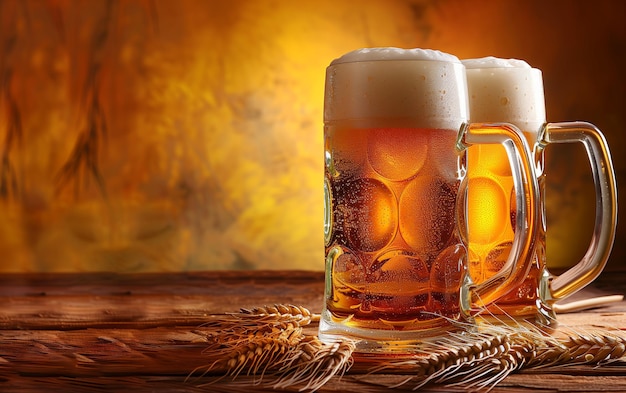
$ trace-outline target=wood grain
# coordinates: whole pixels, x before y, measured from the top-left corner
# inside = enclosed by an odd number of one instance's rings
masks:
[[[230,392],[249,392],[253,376],[241,376],[235,381],[214,374],[185,381],[193,369],[206,363],[207,332],[203,324],[244,308],[280,303],[290,303],[304,306],[317,313],[321,309],[323,293],[323,273],[290,271],[228,272],[119,275],[115,274],[94,274],[0,275],[0,392],[32,392],[53,389],[66,392],[128,391],[143,392],[162,390],[181,392],[217,391]],[[554,367],[511,375],[496,387],[492,392],[559,392],[564,391],[587,392],[611,392],[626,391],[626,362],[617,361],[598,368],[587,366]],[[569,327],[602,328],[626,331],[626,301],[605,307],[559,316],[560,325]],[[348,391],[370,392],[381,391],[407,377],[403,375],[366,375],[356,366],[347,375],[335,378],[319,391],[325,392]],[[601,276],[593,286],[576,295],[573,299],[604,294],[623,293],[626,272],[619,271]],[[433,392],[454,391],[449,387],[431,386],[424,390]],[[310,325],[307,332],[315,335],[316,325]],[[256,386],[254,391],[263,391],[268,387]]]

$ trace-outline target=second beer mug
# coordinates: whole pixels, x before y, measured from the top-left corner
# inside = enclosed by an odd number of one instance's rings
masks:
[[[553,309],[554,302],[566,297],[590,283],[604,268],[613,244],[617,214],[616,186],[609,150],[602,133],[593,125],[585,122],[546,123],[542,73],[521,60],[490,58],[465,60],[470,101],[470,121],[513,123],[523,131],[534,153],[535,171],[539,186],[538,210],[541,220],[534,235],[536,240],[532,267],[526,280],[520,285],[489,308],[489,312],[548,325],[554,324],[556,318]],[[544,149],[550,143],[582,143],[587,150],[596,188],[596,221],[588,252],[580,262],[559,276],[552,275],[546,268],[545,251],[545,194]],[[511,175],[504,151],[494,146],[476,146],[468,149],[468,166],[469,188],[468,197],[470,273],[475,282],[481,282],[500,269],[505,260],[513,238],[515,201]]]
[[[320,325],[320,338],[328,342],[346,336],[360,340],[357,349],[361,351],[387,351],[404,343],[445,332],[451,328],[451,321],[471,322],[470,307],[480,302],[489,303],[497,299],[521,282],[528,272],[536,214],[534,207],[537,184],[533,175],[527,145],[520,131],[511,126],[468,124],[468,104],[465,68],[456,57],[436,51],[415,49],[375,48],[351,52],[332,62],[327,69],[324,112],[325,130],[325,219],[326,277],[325,300]],[[467,259],[464,197],[458,197],[465,181],[465,148],[475,143],[500,144],[505,146],[515,175],[516,204],[516,231],[508,260],[494,276],[477,286],[473,285],[467,273]]]

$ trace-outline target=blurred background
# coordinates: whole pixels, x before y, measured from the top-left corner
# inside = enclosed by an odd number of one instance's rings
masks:
[[[625,103],[626,1],[411,0],[282,0],[217,1],[203,0],[0,0],[0,271],[115,271],[122,272],[238,269],[323,269],[323,144],[322,111],[325,68],[332,59],[359,47],[390,46],[440,49],[463,58],[491,56],[520,58],[543,70],[548,121],[585,120],[596,124],[605,134],[611,148],[619,184],[625,184]],[[594,218],[594,191],[583,147],[558,146],[547,150],[548,265],[554,268],[569,266],[582,257],[588,245]],[[609,266],[623,267],[626,247],[624,226],[621,222]]]

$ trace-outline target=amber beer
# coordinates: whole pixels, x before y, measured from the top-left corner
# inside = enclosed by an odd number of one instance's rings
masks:
[[[347,123],[326,128],[328,154],[333,158],[333,166],[328,168],[326,186],[329,203],[333,205],[332,230],[329,234],[327,254],[332,268],[332,294],[327,300],[327,311],[338,318],[349,318],[352,326],[383,329],[391,328],[402,329],[421,321],[443,316],[457,320],[461,318],[459,303],[460,286],[465,273],[465,250],[455,226],[456,198],[460,180],[455,170],[456,154],[454,148],[458,130],[406,128],[361,128]]]
[[[490,284],[474,288],[467,273],[467,250],[462,235],[465,231],[464,198],[458,197],[465,178],[465,146],[474,143],[503,143],[507,141],[523,141],[518,130],[504,127],[483,128],[467,125],[468,111],[465,69],[457,57],[436,51],[416,49],[374,48],[351,52],[332,62],[327,69],[324,111],[325,137],[325,259],[326,277],[325,300],[320,323],[319,338],[328,342],[347,337],[359,339],[359,351],[385,351],[399,343],[439,334],[453,328],[452,321],[471,323],[470,308],[476,293],[493,301],[501,286],[510,288],[525,276],[511,261],[528,249],[528,232],[520,226],[515,249]],[[520,180],[526,187],[519,192],[527,197],[516,212],[526,228],[534,228],[534,215],[527,212],[536,191]],[[527,148],[514,142],[517,170],[526,179],[532,178]]]
[[[468,224],[472,230],[468,232],[469,256],[469,272],[473,282],[480,284],[502,268],[510,251],[514,234],[516,216],[515,211],[515,196],[512,176],[504,150],[498,146],[471,146],[468,150]],[[524,282],[512,291],[506,294],[489,308],[489,313],[535,317],[536,313],[547,316],[551,313],[546,304],[538,302],[540,277],[543,272],[540,261],[545,259],[545,232],[542,226],[538,226],[534,253],[531,268]],[[523,133],[532,146],[536,140],[536,133]],[[541,190],[545,189],[545,176],[540,176],[537,181]]]
[[[556,318],[553,308],[554,301],[565,297],[588,284],[600,273],[607,261],[613,242],[616,217],[616,188],[608,147],[600,131],[589,123],[579,122],[546,124],[543,84],[541,71],[520,60],[489,58],[465,60],[470,108],[470,121],[475,122],[511,122],[522,130],[532,151],[539,192],[537,207],[542,225],[538,225],[534,235],[535,243],[530,271],[523,282],[490,306],[487,315],[494,314],[501,320],[503,315],[547,325],[555,324]],[[591,165],[596,167],[594,174],[598,203],[601,207],[596,215],[596,228],[587,256],[561,277],[549,273],[546,266],[546,242],[544,148],[547,144],[582,142],[588,148]],[[516,200],[511,172],[504,150],[499,145],[478,145],[467,148],[468,168],[468,216],[469,274],[476,284],[488,279],[501,268],[514,238]]]

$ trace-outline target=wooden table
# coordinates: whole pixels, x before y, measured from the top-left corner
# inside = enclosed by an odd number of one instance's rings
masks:
[[[247,392],[264,390],[259,386],[249,385],[259,378],[242,375],[235,380],[211,375],[186,381],[193,368],[206,363],[206,341],[197,329],[216,316],[246,308],[275,304],[293,304],[303,306],[316,313],[320,313],[325,279],[322,272],[238,271],[146,274],[0,274],[0,392],[56,391],[61,392],[119,391],[148,392],[157,391],[192,392]],[[524,371],[510,375],[494,388],[492,392],[558,392],[562,391],[591,392],[626,392],[626,361],[617,361],[598,368],[587,366],[550,367],[534,372]],[[626,331],[626,301],[579,313],[559,315],[560,324],[584,327],[611,327]],[[325,392],[350,391],[362,392],[387,391],[386,386],[403,376],[382,374],[370,375],[350,371],[341,378],[335,377],[319,391]],[[603,272],[594,284],[577,294],[577,298],[602,294],[623,294],[626,288],[626,271]],[[448,387],[432,385],[422,390],[432,392],[453,391]],[[310,333],[315,334],[316,325],[310,325]],[[207,386],[199,386],[207,382],[216,382]]]

